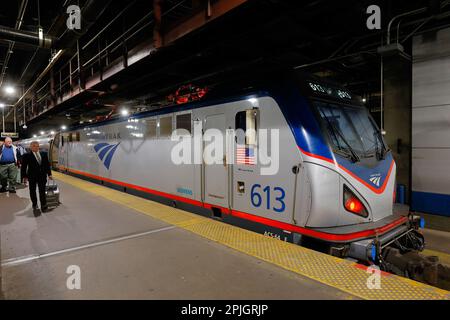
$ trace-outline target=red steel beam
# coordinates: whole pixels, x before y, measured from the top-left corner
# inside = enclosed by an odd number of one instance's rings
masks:
[[[162,0],[154,0],[153,3],[154,26],[153,31],[153,44],[155,48],[157,48],[161,47],[163,43],[161,33],[161,20],[162,16],[161,9],[161,4]]]
[[[220,0],[211,4],[208,0],[208,4],[204,11],[199,12],[184,22],[167,31],[162,35],[163,45],[167,45],[182,37],[191,32],[201,27],[207,23],[221,16],[239,6],[247,2],[249,0]]]

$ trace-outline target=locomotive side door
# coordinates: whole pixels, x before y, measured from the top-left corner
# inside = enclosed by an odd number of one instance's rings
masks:
[[[204,179],[203,198],[205,203],[219,206],[225,208],[229,208],[228,181],[228,168],[226,158],[226,149],[225,145],[226,129],[226,114],[214,114],[205,116],[204,137],[204,149],[203,159],[204,175]]]
[[[61,133],[59,141],[59,148],[58,161],[58,165],[67,168],[68,166],[68,136],[65,134],[63,134]]]
[[[50,149],[49,151],[51,166],[53,169],[57,169],[58,167],[58,158],[59,154],[60,142],[61,137],[60,133],[57,133],[54,138],[54,139],[50,141]]]
[[[232,189],[232,209],[242,213],[246,213],[276,221],[292,224],[297,224],[295,216],[296,212],[295,205],[296,186],[302,184],[301,177],[297,177],[299,161],[298,150],[295,140],[290,129],[287,125],[284,117],[275,101],[271,98],[266,97],[244,103],[234,112],[234,127],[236,131],[235,148],[235,161],[233,166]],[[276,230],[266,227],[267,234],[284,240],[289,234],[275,234]],[[265,170],[274,163],[278,163],[270,173]]]

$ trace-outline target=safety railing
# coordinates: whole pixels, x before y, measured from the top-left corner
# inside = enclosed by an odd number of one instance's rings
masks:
[[[129,51],[145,41],[152,40],[153,11],[150,10],[139,19],[132,22],[125,30],[119,33],[116,31],[121,29],[119,24],[123,24],[127,12],[137,1],[133,1],[129,4],[97,33],[84,43],[76,42],[76,52],[68,58],[62,57],[55,65],[34,87],[33,91],[17,103],[17,114],[21,115],[20,125],[31,120],[73,96],[83,91],[87,82],[96,76],[101,81],[104,72],[112,65],[122,62],[126,67],[126,61]],[[192,10],[191,1],[183,0],[179,1],[166,1],[170,6],[162,13],[162,17],[174,14],[170,19],[178,19]]]

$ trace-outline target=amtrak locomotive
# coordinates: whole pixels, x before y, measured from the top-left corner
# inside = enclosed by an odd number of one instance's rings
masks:
[[[406,254],[423,250],[425,240],[419,231],[422,220],[418,216],[394,214],[396,165],[391,152],[386,145],[379,129],[366,108],[345,89],[294,75],[270,79],[272,84],[247,85],[243,90],[208,96],[199,101],[178,104],[118,119],[78,127],[56,134],[52,143],[53,164],[57,169],[114,188],[247,228],[278,239],[317,249],[339,257],[353,259],[366,264],[377,264],[384,270],[410,276],[412,272],[402,258]],[[190,157],[201,159],[200,163],[178,164],[170,159],[179,141],[171,139],[172,131],[182,129],[192,145],[196,145]],[[223,133],[224,148],[223,162],[208,164],[203,153],[213,141],[208,139],[195,140],[198,135],[205,135],[209,128]],[[269,139],[266,154],[273,156],[276,143],[279,152],[278,169],[274,174],[262,174],[262,170],[268,166],[268,159],[257,159],[259,147],[263,148],[263,141],[258,133],[262,130],[269,132],[277,129],[277,141]],[[236,134],[240,129],[248,133],[243,137]]]

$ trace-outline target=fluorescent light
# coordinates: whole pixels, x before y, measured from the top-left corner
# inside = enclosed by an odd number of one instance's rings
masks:
[[[40,131],[40,135],[44,135],[46,133],[44,131]]]
[[[51,131],[50,134],[53,135],[55,134],[55,131]]]
[[[61,128],[62,130],[66,130],[68,128],[64,125],[62,125]]]
[[[121,111],[121,115],[124,116],[128,116],[129,115],[129,111],[126,109],[122,109]]]
[[[4,90],[6,94],[11,95],[15,93],[15,91],[14,87],[10,86],[6,86]]]
[[[0,108],[4,108],[5,106],[5,104],[1,103],[0,104]]]
[[[38,136],[35,134],[34,133],[33,138],[36,138]]]
[[[131,135],[136,137],[139,138],[143,138],[144,134],[143,136],[143,133],[131,133]]]

